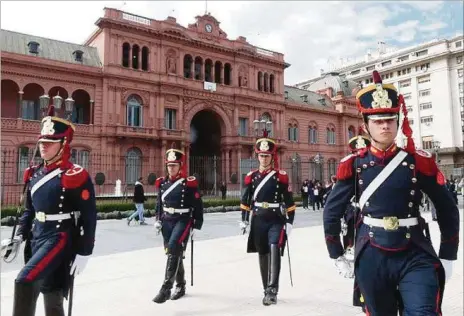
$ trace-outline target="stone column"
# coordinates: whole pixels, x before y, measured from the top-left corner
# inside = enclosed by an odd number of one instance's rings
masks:
[[[161,175],[162,175],[166,174],[166,172],[164,164],[164,159],[166,150],[167,142],[166,140],[162,140],[161,144],[160,153],[160,165]]]
[[[89,102],[90,106],[89,113],[89,124],[94,124],[94,100],[90,100]]]
[[[22,118],[22,102],[24,93],[23,91],[19,91],[18,94],[19,94],[19,98],[18,113],[17,111],[18,118]]]
[[[224,180],[227,183],[229,183],[230,167],[230,147],[226,147],[225,151],[226,155],[226,170]]]
[[[192,57],[192,61],[190,67],[191,78],[189,79],[195,79],[195,61],[194,57]]]
[[[138,66],[137,64],[138,68],[136,69],[142,70],[142,57],[141,59],[142,53],[142,47],[139,47],[138,56],[137,55],[138,62]]]
[[[224,66],[225,65],[221,64],[220,79],[220,84],[224,84]]]
[[[237,172],[237,177],[239,184],[239,188],[241,194],[242,186],[242,178],[241,173],[242,175],[241,166],[241,154],[242,146],[240,145],[238,145],[237,154],[237,161],[238,165]]]
[[[211,82],[215,82],[215,65],[216,64],[212,63],[211,72]]]
[[[222,149],[221,152],[221,178],[224,182],[225,181],[226,167],[226,162],[225,164],[226,158],[226,153],[224,149]]]

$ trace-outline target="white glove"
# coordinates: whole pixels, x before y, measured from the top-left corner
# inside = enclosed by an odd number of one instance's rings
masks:
[[[286,229],[285,227],[287,237],[289,237],[291,233],[293,225],[289,223],[286,224]]]
[[[336,259],[335,260],[335,265],[340,275],[341,275],[345,278],[353,278],[354,276],[354,264],[351,260],[350,262],[344,255]]]
[[[193,240],[195,238],[193,237],[197,234],[195,234],[196,229],[192,229],[191,232],[190,236]]]
[[[75,275],[78,275],[84,271],[89,259],[89,256],[86,256],[76,255],[76,257],[71,267],[70,271],[70,275],[73,275],[75,272]]]
[[[248,222],[244,221],[243,221],[239,223],[239,226],[241,230],[243,230],[247,228],[248,224]]]
[[[161,230],[162,226],[162,222],[158,220],[157,220],[154,225],[155,229],[159,232]]]
[[[445,282],[448,282],[452,274],[453,270],[453,261],[444,259],[440,259],[443,267],[445,271]]]

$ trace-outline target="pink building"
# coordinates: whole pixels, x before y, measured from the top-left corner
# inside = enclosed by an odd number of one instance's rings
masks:
[[[357,84],[329,73],[321,90],[307,91],[284,85],[284,71],[289,65],[282,54],[255,47],[243,37],[229,39],[217,20],[210,15],[196,16],[196,22],[185,27],[178,24],[171,16],[162,21],[137,16],[114,9],[105,8],[105,14],[96,23],[97,29],[83,45],[69,43],[3,30],[1,40],[1,90],[2,172],[3,204],[15,203],[21,187],[22,173],[33,153],[41,119],[40,96],[48,95],[51,103],[58,94],[62,99],[64,112],[67,104],[71,119],[76,123],[73,157],[74,161],[89,169],[93,177],[99,172],[105,174],[105,184],[97,187],[97,194],[113,194],[117,179],[122,181],[122,192],[140,176],[151,179],[163,173],[163,157],[165,150],[173,144],[187,152],[190,173],[198,176],[203,190],[209,194],[225,180],[229,191],[239,191],[241,179],[254,166],[250,161],[255,140],[254,120],[259,120],[271,129],[271,135],[279,141],[281,166],[289,172],[295,186],[307,178],[327,179],[335,170],[338,160],[347,153],[347,141],[358,127],[359,121],[353,95]]]

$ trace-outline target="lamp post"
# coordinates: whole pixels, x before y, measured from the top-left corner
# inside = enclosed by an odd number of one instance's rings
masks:
[[[69,120],[70,120],[73,110],[74,103],[75,101],[70,97],[68,97],[65,101],[65,115],[68,121]]]
[[[39,97],[39,99],[40,109],[42,113],[42,116],[45,117],[47,113],[48,105],[49,107],[50,97],[46,94],[45,94]]]
[[[271,130],[273,122],[271,121],[267,121],[262,119],[260,120],[256,119],[253,121],[255,133],[256,137],[259,137],[261,135],[263,135],[264,131],[266,131],[268,136],[268,134],[272,131]]]
[[[439,163],[439,159],[438,155],[441,144],[440,141],[433,141],[433,147],[435,154],[436,161],[437,165]]]
[[[314,163],[318,165],[319,171],[319,175],[320,179],[318,180],[322,181],[323,175],[323,156],[319,153],[317,153],[315,157],[313,159]]]

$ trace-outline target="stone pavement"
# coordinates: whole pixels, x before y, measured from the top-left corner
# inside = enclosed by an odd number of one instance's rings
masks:
[[[246,236],[238,236],[201,241],[195,244],[195,263],[194,286],[187,289],[188,295],[178,301],[168,301],[160,306],[151,301],[161,284],[164,273],[165,257],[160,247],[96,257],[90,260],[85,273],[76,279],[73,316],[118,316],[133,315],[140,316],[159,315],[174,316],[215,315],[219,316],[232,315],[308,315],[312,316],[327,315],[364,315],[360,309],[351,306],[352,290],[352,280],[344,279],[338,275],[327,253],[321,226],[294,229],[290,238],[290,245],[294,284],[292,289],[289,280],[288,259],[286,254],[282,262],[281,283],[278,305],[266,307],[261,304],[262,291],[257,254],[245,254]],[[463,259],[461,246],[458,259],[454,267],[454,273],[445,293],[443,315],[450,316],[462,315],[463,307]],[[11,315],[13,296],[13,284],[17,271],[12,271],[1,274],[1,315]],[[435,246],[439,243],[438,225],[433,221],[431,228]],[[189,284],[190,282],[190,247],[185,262]],[[44,316],[42,299],[40,297],[36,316]],[[462,211],[461,213],[461,241],[462,237]]]

